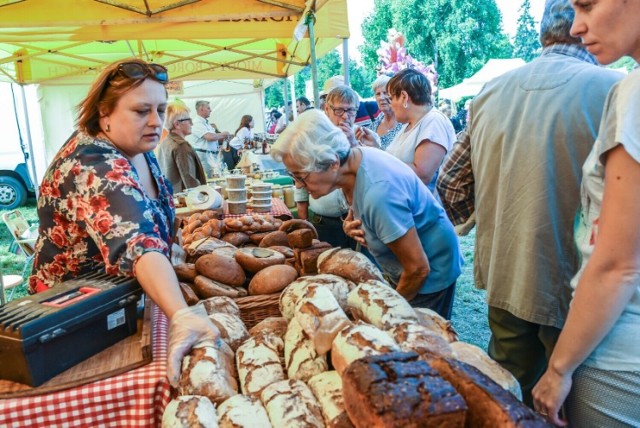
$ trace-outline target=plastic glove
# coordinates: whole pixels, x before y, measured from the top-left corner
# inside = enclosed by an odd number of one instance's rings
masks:
[[[202,304],[177,310],[170,321],[168,336],[167,376],[171,385],[177,387],[180,376],[183,357],[188,354],[194,345],[206,341],[210,341],[221,347],[223,344],[221,340],[219,331],[209,319],[205,309]]]

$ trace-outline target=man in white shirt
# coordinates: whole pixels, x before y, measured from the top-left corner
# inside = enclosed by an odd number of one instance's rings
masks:
[[[210,157],[217,156],[219,149],[218,143],[231,135],[228,131],[220,132],[208,121],[211,111],[210,103],[206,101],[200,100],[196,102],[196,115],[193,121],[192,133],[190,142],[191,142],[197,154],[200,159],[208,177],[211,177],[213,172],[211,162],[209,161]]]

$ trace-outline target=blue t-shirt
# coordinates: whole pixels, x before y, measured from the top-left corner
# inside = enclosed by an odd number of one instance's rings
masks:
[[[425,294],[441,291],[453,283],[460,274],[463,261],[461,255],[457,236],[441,205],[436,201],[433,195],[409,167],[393,156],[379,149],[363,147],[361,163],[357,173],[352,206],[355,219],[361,219],[365,236],[369,250],[383,270],[396,284],[402,272],[402,266],[387,244],[399,239],[415,226],[424,251],[428,259],[431,271],[419,292]]]

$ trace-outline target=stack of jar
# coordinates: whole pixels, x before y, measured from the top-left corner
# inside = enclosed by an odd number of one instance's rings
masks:
[[[230,214],[245,214],[247,209],[247,191],[245,187],[246,176],[244,175],[233,174],[226,177],[226,187],[228,210]]]
[[[272,205],[272,183],[258,182],[254,182],[251,187],[251,195],[252,193],[251,203],[252,211],[258,213],[267,213],[271,211]]]

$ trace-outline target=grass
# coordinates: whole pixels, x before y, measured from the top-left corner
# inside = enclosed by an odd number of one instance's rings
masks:
[[[475,289],[473,277],[473,262],[475,235],[475,229],[469,235],[460,239],[461,248],[465,261],[462,273],[457,282],[452,321],[453,326],[459,334],[461,340],[478,346],[486,350],[490,334],[487,319],[487,308],[484,291]],[[2,225],[0,229],[0,265],[3,274],[21,274],[25,261],[24,255],[10,251],[13,240],[6,226]],[[35,199],[30,199],[26,205],[19,209],[30,223],[37,223],[36,204]],[[12,300],[27,295],[26,285],[22,284],[13,294]]]

